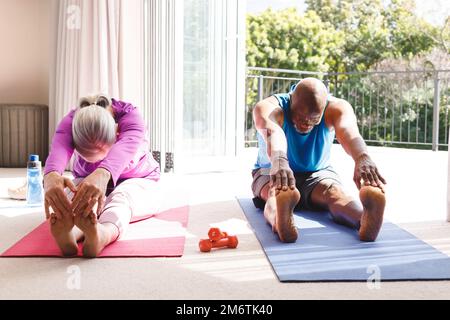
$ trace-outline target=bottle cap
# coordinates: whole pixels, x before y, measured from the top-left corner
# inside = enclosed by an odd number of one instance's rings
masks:
[[[39,155],[33,154],[32,153],[29,157],[29,161],[39,161]]]

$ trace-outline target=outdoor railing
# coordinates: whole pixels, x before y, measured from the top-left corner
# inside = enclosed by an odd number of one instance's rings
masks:
[[[447,150],[448,146],[450,95],[450,70],[389,71],[377,72],[364,72],[330,73],[247,67],[246,89],[245,147],[257,146],[256,132],[252,116],[252,110],[257,102],[275,93],[284,93],[289,91],[291,86],[305,77],[315,77],[321,79],[326,85],[333,96],[347,100],[352,106],[356,115],[359,129],[362,136],[368,145],[390,146],[439,150]]]

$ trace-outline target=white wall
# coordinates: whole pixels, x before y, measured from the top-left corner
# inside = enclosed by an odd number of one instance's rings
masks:
[[[48,105],[49,97],[49,62],[50,18],[50,0],[0,0],[0,103],[39,103]]]

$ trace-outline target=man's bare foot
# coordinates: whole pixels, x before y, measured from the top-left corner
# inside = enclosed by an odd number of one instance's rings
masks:
[[[78,252],[78,248],[77,244],[76,239],[72,231],[74,224],[74,220],[73,216],[69,215],[62,215],[62,219],[57,219],[55,214],[52,213],[49,220],[51,234],[52,234],[60,249],[64,257],[65,256],[75,256]]]
[[[276,217],[276,203],[275,190],[276,189],[272,188],[268,190],[268,198],[265,205],[264,210],[264,216],[267,222],[268,223],[272,226],[272,230],[275,234],[277,232],[275,223]]]
[[[116,226],[111,223],[102,224],[98,223],[97,216],[94,212],[91,212],[88,217],[82,217],[82,215],[77,214],[75,217],[75,225],[82,231],[84,235],[83,250],[83,256],[89,258],[94,258],[98,256],[103,249],[115,239],[116,239],[118,235],[118,231]]]
[[[300,193],[296,188],[293,190],[289,188],[289,189],[285,191],[281,191],[276,195],[277,205],[277,212],[276,219],[275,223],[277,231],[281,241],[289,243],[296,241],[298,236],[297,229],[294,222],[293,216],[293,212],[295,207],[300,199]]]
[[[363,186],[360,190],[359,194],[361,202],[363,205],[364,209],[360,224],[359,235],[361,241],[375,241],[381,228],[383,222],[383,218],[385,206],[385,195],[379,188],[370,186]]]
[[[273,194],[275,190],[273,187],[269,192],[269,197],[264,210],[264,215],[269,223],[271,224],[274,231],[277,232],[281,241],[286,243],[295,242],[298,236],[297,229],[294,224],[293,213],[295,207],[300,199],[300,192],[296,189],[289,189],[285,191],[280,191],[274,198]]]

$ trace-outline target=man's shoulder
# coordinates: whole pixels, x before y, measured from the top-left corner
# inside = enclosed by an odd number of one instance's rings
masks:
[[[353,112],[353,108],[349,102],[347,100],[339,98],[332,96],[331,95],[328,99],[327,113],[338,114],[343,114],[347,112]]]
[[[289,93],[279,93],[271,95],[272,98],[277,101],[277,104],[281,107],[287,107],[290,103],[290,98],[291,98]]]
[[[345,115],[354,114],[353,109],[349,102],[344,99],[339,98],[332,96],[331,95],[328,99],[328,105],[325,112],[325,119],[328,127],[333,127],[337,120]]]
[[[274,121],[280,126],[284,125],[283,124],[284,118],[284,113],[281,105],[276,97],[272,96],[271,96],[274,100],[270,101],[272,102],[274,107],[270,114],[270,118]]]

